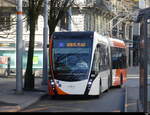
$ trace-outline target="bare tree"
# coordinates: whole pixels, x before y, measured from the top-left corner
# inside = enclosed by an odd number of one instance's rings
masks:
[[[27,65],[25,74],[25,78],[24,89],[26,90],[30,90],[34,89],[34,76],[32,68],[33,66],[33,58],[34,50],[35,34],[35,30],[38,18],[39,14],[40,15],[42,8],[43,0],[28,0],[28,4],[29,8],[28,6],[27,17],[27,21],[30,33],[28,53],[27,60]]]
[[[49,13],[49,17],[48,21],[49,29],[49,39],[53,33],[54,32],[56,27],[58,23],[66,13],[69,8],[73,5],[74,1],[75,0],[49,0],[49,6],[50,4]]]
[[[40,15],[42,8],[42,4],[44,0],[28,0],[29,5],[28,14],[28,23],[30,31],[29,47],[28,54],[27,62],[27,66],[25,74],[25,80],[24,89],[26,90],[30,90],[34,89],[34,75],[32,70],[33,64],[33,57],[34,47],[35,31],[35,27],[37,23],[38,17]],[[48,21],[49,27],[49,35],[51,36],[53,32],[54,32],[56,27],[58,23],[62,18],[65,14],[69,8],[70,7],[71,7],[74,1],[75,0],[49,0],[49,17]]]

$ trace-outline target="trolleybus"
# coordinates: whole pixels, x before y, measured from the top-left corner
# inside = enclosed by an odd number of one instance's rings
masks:
[[[111,73],[112,77],[112,86],[122,86],[122,84],[126,82],[127,74],[127,59],[126,55],[127,57],[126,53],[127,55],[126,50],[126,45],[123,40],[116,39],[114,38],[110,38],[111,53],[112,61],[111,59],[112,65],[112,73],[111,71],[112,75]]]
[[[54,32],[50,41],[49,56],[50,54],[49,60],[50,58],[50,76],[48,82],[48,84],[49,94],[53,96],[58,95],[99,95],[106,90],[108,90],[111,84],[110,65],[111,67],[110,60],[111,62],[110,51],[110,46],[108,40],[108,38],[100,35],[95,32]]]

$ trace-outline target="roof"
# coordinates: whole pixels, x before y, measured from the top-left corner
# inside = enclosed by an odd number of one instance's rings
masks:
[[[56,35],[58,40],[60,38],[61,40],[62,36],[64,38],[89,38],[95,34],[93,33],[95,32],[89,31],[84,32],[80,31],[82,32],[54,32],[53,34],[54,38],[53,36],[54,40]],[[94,37],[92,37],[92,38],[93,38]]]

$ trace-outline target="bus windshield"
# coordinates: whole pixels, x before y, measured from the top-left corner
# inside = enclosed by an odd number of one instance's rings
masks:
[[[112,57],[112,69],[119,69],[126,68],[127,64],[126,66],[126,55],[125,48],[123,48],[111,47]]]
[[[53,48],[53,67],[55,79],[56,79],[64,81],[78,81],[82,80],[87,79],[89,71],[90,66],[91,52],[91,48],[86,47],[82,48],[80,47],[76,47],[66,48],[68,47],[59,48],[55,47],[57,48]]]

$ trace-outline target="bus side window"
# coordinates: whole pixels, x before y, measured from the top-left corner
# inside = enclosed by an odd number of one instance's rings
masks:
[[[103,71],[107,69],[108,67],[108,62],[109,64],[108,59],[107,47],[103,44],[98,44],[95,50],[94,56],[93,63],[92,71],[95,71],[97,74],[99,71]]]
[[[95,63],[96,71],[99,72],[100,70],[99,66],[100,60],[100,59],[99,46],[98,48],[97,46],[95,53],[96,54],[95,57]]]
[[[98,73],[100,70],[99,66],[100,60],[99,48],[97,46],[94,53],[93,63],[92,67],[92,71],[97,74],[98,74]]]
[[[110,64],[109,59],[109,51],[108,47],[105,46],[105,66],[106,68],[104,69],[108,69],[109,67],[109,62]]]
[[[118,59],[116,64],[117,68],[126,68],[126,58],[125,49],[119,48],[117,48],[118,58],[117,56]]]
[[[125,49],[122,49],[121,54],[121,68],[126,68],[127,67],[126,58],[126,54]]]
[[[100,44],[99,50],[100,52],[100,58],[101,62],[100,60],[101,63],[99,63],[100,69],[100,71],[103,71],[107,69],[108,65],[108,57],[107,48],[104,44]]]

